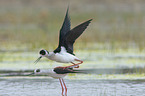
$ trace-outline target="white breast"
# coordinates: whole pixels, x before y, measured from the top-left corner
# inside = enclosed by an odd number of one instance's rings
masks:
[[[50,53],[53,54],[48,57],[48,58],[55,61],[63,63],[67,63],[72,62],[76,59],[79,59],[77,57],[71,54],[67,53],[65,48],[63,47],[61,47],[61,52],[54,54],[56,53]]]

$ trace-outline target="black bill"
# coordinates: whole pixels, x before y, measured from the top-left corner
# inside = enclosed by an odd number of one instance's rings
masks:
[[[34,63],[36,64],[42,57],[41,55]]]
[[[24,76],[30,76],[36,74],[34,72],[26,75]]]

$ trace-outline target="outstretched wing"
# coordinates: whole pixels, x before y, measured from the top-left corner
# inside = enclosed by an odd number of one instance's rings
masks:
[[[84,31],[92,20],[92,19],[89,20],[77,26],[68,32],[66,33],[64,41],[64,45],[62,45],[66,48],[67,52],[71,53],[72,55],[73,53],[73,45],[75,41]]]
[[[68,13],[69,9],[69,8],[68,6],[65,18],[61,29],[60,29],[59,42],[59,47],[63,45],[64,38],[67,32],[70,31],[71,21],[70,23],[70,18]]]
[[[71,21],[70,23],[70,18],[68,13],[69,9],[69,8],[68,6],[65,18],[61,29],[60,30],[59,39],[59,43],[58,47],[54,50],[54,53],[60,52],[61,50],[61,46],[65,45],[64,44],[64,41],[66,33],[70,31]]]
[[[61,50],[61,46],[64,46],[68,53],[75,55],[73,53],[73,45],[75,41],[84,31],[92,20],[92,19],[89,20],[77,26],[71,30],[70,29],[71,24],[68,12],[69,8],[70,7],[68,7],[64,21],[62,27],[60,31],[59,39],[59,43],[58,47],[54,50],[54,53],[60,52]]]

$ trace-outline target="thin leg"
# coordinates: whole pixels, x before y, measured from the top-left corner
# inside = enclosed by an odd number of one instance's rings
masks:
[[[63,67],[63,71],[65,68],[73,67],[74,68],[79,68],[79,64],[82,64],[83,62],[83,61],[75,59],[75,61],[79,61],[81,62],[76,64],[72,62],[70,63],[74,64],[69,66]]]
[[[65,91],[65,96],[67,96],[67,88],[65,83],[63,79],[62,78],[63,85],[64,83]]]
[[[73,62],[71,62],[72,64],[76,65],[78,65]],[[74,67],[75,68],[79,68],[79,63],[78,66]]]
[[[62,88],[62,96],[63,96],[64,89],[63,86],[61,79],[59,78],[60,83]]]
[[[79,61],[80,62],[76,64],[72,62],[71,61],[72,64],[77,65],[82,64],[84,62],[81,60],[75,59],[75,61]],[[79,66],[78,66],[74,68],[79,68]]]
[[[72,67],[77,68],[75,67],[79,66],[79,64],[75,64],[73,65],[68,66],[64,67],[63,66],[63,70],[66,68],[70,68],[68,67],[72,68],[70,67],[74,68]]]
[[[80,62],[76,64],[82,64],[84,62],[81,60],[75,59],[75,61],[79,61]]]
[[[72,62],[70,63],[74,64],[76,63]]]

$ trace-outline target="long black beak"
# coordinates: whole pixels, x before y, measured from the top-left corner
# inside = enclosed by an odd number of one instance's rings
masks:
[[[30,76],[36,74],[34,72],[26,75],[24,76]]]
[[[34,63],[36,64],[42,57],[41,55]]]

